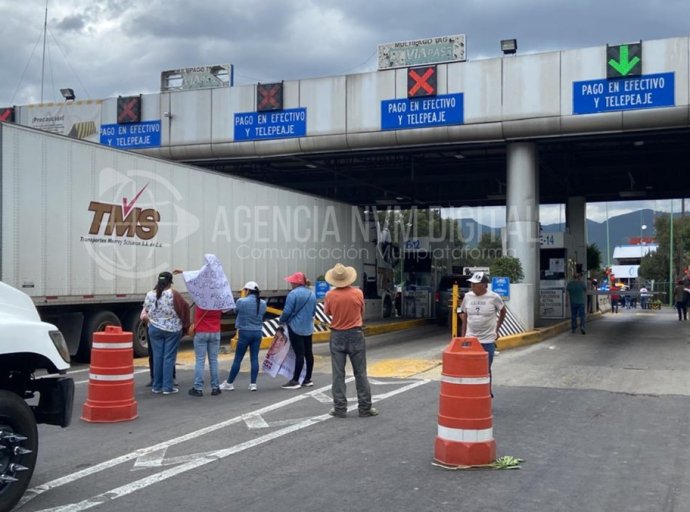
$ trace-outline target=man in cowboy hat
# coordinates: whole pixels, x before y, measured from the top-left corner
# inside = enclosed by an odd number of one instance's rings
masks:
[[[357,277],[356,269],[338,263],[326,273],[325,280],[334,287],[326,295],[324,307],[325,314],[332,316],[331,327],[330,346],[332,365],[332,391],[334,408],[328,413],[337,418],[345,418],[347,413],[345,374],[346,358],[350,358],[356,383],[359,413],[359,417],[369,417],[378,415],[378,411],[372,407],[371,391],[366,372],[366,362],[365,339],[363,333],[364,298],[361,289],[351,286]]]

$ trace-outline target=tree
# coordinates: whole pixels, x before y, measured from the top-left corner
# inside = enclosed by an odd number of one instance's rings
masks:
[[[490,269],[492,276],[509,277],[512,283],[518,283],[524,278],[524,274],[522,268],[520,260],[517,258],[509,256],[503,256],[496,259],[491,263]]]
[[[587,247],[587,268],[588,270],[596,272],[600,269],[602,257],[601,252],[597,245],[594,243]]]
[[[690,256],[690,217],[674,217],[673,226],[673,264],[672,275],[669,276],[670,246],[671,239],[670,234],[670,215],[665,214],[656,216],[655,223],[656,238],[658,246],[656,253],[652,253],[642,258],[638,275],[649,280],[654,279],[659,282],[666,282],[673,281],[682,275]]]

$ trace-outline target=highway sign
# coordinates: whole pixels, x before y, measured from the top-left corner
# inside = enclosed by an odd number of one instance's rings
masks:
[[[301,137],[306,136],[306,108],[295,108],[272,112],[257,112],[235,113],[234,118],[234,141],[262,140]]]
[[[602,112],[633,110],[675,106],[675,73],[660,73],[633,77],[620,78],[613,80],[605,79],[573,82],[573,114],[588,114]]]
[[[463,93],[441,95],[434,97],[385,100],[381,101],[381,130],[387,130],[421,128],[458,124],[464,124]]]

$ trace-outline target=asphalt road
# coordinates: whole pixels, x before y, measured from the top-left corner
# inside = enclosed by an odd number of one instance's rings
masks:
[[[282,382],[260,374],[258,392],[247,391],[248,375],[243,371],[236,382],[237,391],[197,398],[186,395],[194,372],[183,354],[178,369],[179,395],[151,395],[145,367],[136,375],[139,418],[130,422],[92,425],[78,419],[86,395],[85,368],[76,368],[77,392],[74,424],[66,430],[42,426],[38,467],[21,510],[175,511],[180,510],[237,511],[295,510],[454,511],[690,511],[690,484],[687,477],[690,364],[688,357],[690,322],[677,322],[672,311],[648,312],[629,310],[591,322],[586,335],[567,333],[534,346],[502,352],[494,362],[494,432],[499,454],[525,458],[521,470],[446,471],[432,465],[438,401],[441,351],[450,339],[442,329],[433,327],[371,337],[368,341],[369,367],[379,417],[337,419],[328,417],[330,369],[326,345],[316,346],[316,388],[301,390],[280,390]],[[225,375],[230,360],[220,363]],[[348,386],[349,396],[354,396],[354,384]]]

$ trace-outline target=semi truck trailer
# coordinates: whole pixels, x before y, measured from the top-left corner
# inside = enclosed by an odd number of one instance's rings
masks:
[[[57,326],[65,338],[71,355],[85,361],[89,359],[92,333],[113,324],[135,333],[134,352],[140,356],[147,354],[146,331],[138,318],[145,293],[153,288],[159,272],[176,268],[190,270],[202,267],[204,253],[214,253],[220,260],[234,290],[239,290],[246,281],[253,280],[260,284],[263,296],[280,298],[288,292],[284,277],[295,271],[303,271],[313,281],[338,261],[358,269],[360,286],[369,290],[375,312],[390,313],[391,295],[373,290],[366,281],[378,280],[376,236],[379,227],[370,225],[358,207],[191,166],[167,161],[3,122],[0,126],[1,280],[29,295],[43,320]],[[184,293],[181,280],[174,285]]]

